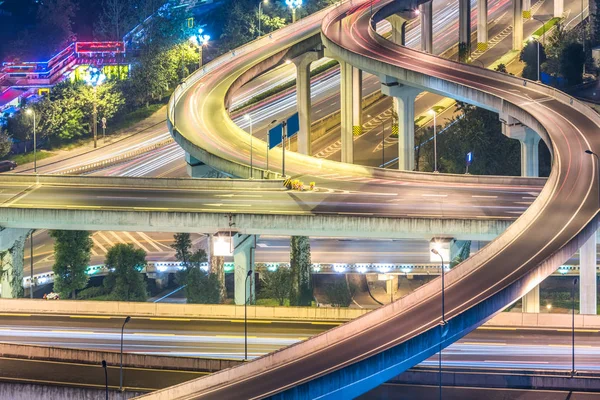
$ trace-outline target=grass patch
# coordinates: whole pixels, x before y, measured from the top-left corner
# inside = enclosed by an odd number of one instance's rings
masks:
[[[296,79],[291,80],[291,81],[284,83],[264,92],[257,95],[252,98],[240,106],[235,108],[232,112],[236,112],[259,102],[279,93],[295,86],[296,84]],[[310,71],[310,76],[311,78],[324,72],[338,65],[338,61],[332,60]]]
[[[121,130],[129,128],[139,122],[149,117],[155,113],[167,103],[158,103],[156,104],[152,104],[147,107],[143,107],[122,116],[108,129],[108,133],[112,133]],[[101,135],[101,129],[100,131],[100,137]]]
[[[561,18],[557,17],[555,17],[546,22],[545,24],[532,33],[532,36],[538,37],[538,38],[545,32],[547,33],[553,26],[561,20]]]
[[[34,156],[33,151],[29,153],[21,154],[8,156],[8,159],[13,161],[20,165],[34,162]],[[55,153],[43,150],[38,150],[36,156],[37,161],[43,160],[43,159],[51,157],[55,155]]]

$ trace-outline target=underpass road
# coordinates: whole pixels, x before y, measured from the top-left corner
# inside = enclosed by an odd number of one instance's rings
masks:
[[[477,330],[443,351],[443,364],[448,367],[537,369],[570,369],[571,335],[569,329],[533,329],[491,328]],[[130,353],[196,357],[243,359],[243,320],[209,320],[177,318],[132,318],[126,329],[124,339],[124,351]],[[122,317],[108,316],[86,316],[18,315],[5,314],[0,316],[0,342],[5,342],[98,350],[119,351]],[[49,361],[23,360],[0,356],[0,381],[67,384],[88,387],[101,387],[105,381],[101,365],[78,364]],[[289,321],[255,321],[249,320],[249,357],[253,358],[310,337],[338,324],[320,321],[293,322]],[[137,390],[150,390],[169,386],[205,375],[205,373],[137,368],[124,368],[124,386]],[[578,330],[576,332],[576,355],[577,369],[582,372],[600,370],[599,330]],[[109,366],[109,386],[118,388],[118,366]],[[421,365],[437,365],[437,355]]]

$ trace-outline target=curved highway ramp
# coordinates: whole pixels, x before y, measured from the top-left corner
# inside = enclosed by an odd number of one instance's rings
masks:
[[[368,72],[377,74],[387,81],[435,92],[507,114],[535,129],[547,143],[553,154],[553,169],[544,189],[528,210],[499,237],[475,255],[446,274],[444,298],[440,277],[400,300],[306,341],[240,366],[145,396],[144,399],[259,399],[352,398],[377,386],[423,360],[466,334],[530,290],[572,255],[597,228],[598,191],[595,159],[583,153],[587,148],[600,153],[600,144],[596,136],[600,119],[595,113],[575,100],[551,88],[518,78],[446,60],[392,44],[375,33],[370,18],[382,18],[392,0],[346,2],[328,11],[322,22],[322,40],[329,54]],[[317,24],[324,14],[303,21],[300,30],[292,26],[278,31],[276,40],[265,39],[265,45],[246,54],[238,64],[234,60],[217,72],[193,79],[173,97],[169,113],[176,140],[194,157],[247,172],[244,162],[248,152],[243,146],[249,138],[231,123],[224,108],[226,95],[239,77],[277,52],[297,43],[298,35],[312,33],[310,24]],[[328,169],[346,174],[340,181],[381,174],[378,170],[318,160],[295,154],[290,162],[301,166],[307,175],[318,176]],[[398,182],[419,181],[421,174],[386,172],[387,178]],[[369,182],[354,183],[354,191],[369,191]],[[463,177],[441,177],[459,186]]]

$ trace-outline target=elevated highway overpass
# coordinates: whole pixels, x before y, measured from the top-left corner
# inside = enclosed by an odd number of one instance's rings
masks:
[[[351,1],[330,10],[322,25],[326,53],[352,66],[378,75],[390,93],[405,90],[428,90],[497,111],[508,122],[511,117],[537,132],[554,154],[552,173],[536,201],[500,237],[447,274],[444,303],[439,278],[402,299],[307,341],[242,366],[146,396],[150,398],[329,398],[352,397],[369,390],[453,342],[529,291],[573,254],[596,230],[596,214],[598,209],[596,161],[584,153],[587,148],[597,152],[600,146],[591,135],[598,127],[600,119],[594,112],[558,91],[521,79],[425,55],[388,42],[374,32],[372,19],[382,18],[399,10],[387,7],[391,1]],[[250,137],[231,122],[225,108],[229,91],[254,73],[277,64],[287,55],[284,49],[312,36],[322,17],[321,13],[236,51],[238,55],[224,67],[195,75],[174,95],[168,111],[174,137],[195,160],[237,176],[249,177]],[[299,154],[291,154],[286,160],[286,172],[318,179],[334,173],[356,192],[369,191],[370,182],[355,182],[360,177],[380,178],[381,170],[323,161]],[[262,142],[254,140],[254,176],[265,176],[266,153]],[[425,174],[394,172],[397,182],[412,182],[428,178]],[[448,182],[464,183],[463,177],[440,177]],[[282,165],[277,151],[270,159],[271,165]]]

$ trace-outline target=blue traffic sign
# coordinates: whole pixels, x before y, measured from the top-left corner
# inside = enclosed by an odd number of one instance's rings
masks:
[[[288,138],[293,136],[294,135],[299,132],[299,117],[298,113],[296,113],[289,118],[288,117],[287,124],[287,130],[286,134]]]
[[[282,143],[282,135],[283,131],[281,123],[269,130],[269,149],[271,149],[277,146]]]
[[[471,164],[473,160],[473,154],[474,153],[471,152],[467,153],[466,157],[466,161],[467,165],[471,165]]]

